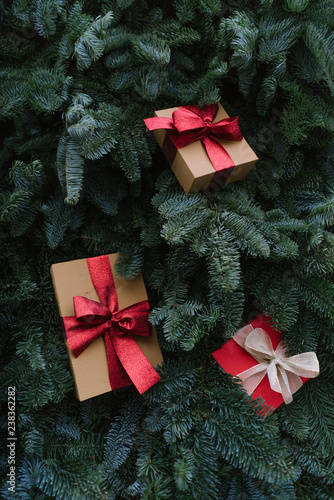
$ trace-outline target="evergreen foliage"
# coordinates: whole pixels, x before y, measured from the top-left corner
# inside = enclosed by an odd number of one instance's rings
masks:
[[[108,0],[90,1],[15,0],[0,3],[0,316],[1,446],[1,498],[19,500],[122,500],[326,500],[334,498],[334,392],[333,388],[334,260],[334,0],[243,0],[239,2],[212,0]],[[143,271],[151,307],[150,322],[156,326],[165,361],[159,370],[161,381],[140,397],[132,386],[79,403],[75,398],[49,270],[52,263],[115,252],[121,252],[116,271],[128,279]],[[185,196],[151,134],[146,133],[143,120],[156,110],[178,105],[211,103],[220,100],[231,116],[238,115],[243,133],[260,159],[245,180]],[[293,402],[265,416],[265,401],[251,401],[239,383],[222,371],[210,354],[262,312],[273,316],[275,327],[282,329],[291,354],[315,350],[320,362],[321,376],[306,383],[294,396]],[[16,386],[16,492],[8,491],[7,386]]]

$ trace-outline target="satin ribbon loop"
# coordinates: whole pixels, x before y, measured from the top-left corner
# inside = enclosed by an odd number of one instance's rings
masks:
[[[251,325],[247,325],[247,332],[240,331],[239,340],[236,335],[236,340],[258,363],[258,364],[238,374],[237,377],[241,379],[244,387],[249,395],[253,392],[264,378],[267,375],[272,390],[281,394],[286,404],[288,404],[293,400],[292,396],[303,384],[300,377],[315,378],[319,373],[319,363],[315,352],[308,352],[288,357],[286,351],[282,342],[280,342],[275,351],[270,338],[267,332],[261,328],[250,329]]]
[[[163,117],[156,117],[143,120],[150,131],[160,129],[164,129],[171,130],[170,137],[177,149],[184,147],[200,139],[216,172],[236,166],[234,162],[222,144],[219,139],[230,141],[241,141],[243,137],[239,126],[238,117],[229,117],[213,123],[218,111],[218,104],[206,105],[201,109],[196,106],[182,106],[175,110],[172,115],[172,119]]]

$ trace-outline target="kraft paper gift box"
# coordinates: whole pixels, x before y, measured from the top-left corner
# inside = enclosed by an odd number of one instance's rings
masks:
[[[221,367],[229,374],[240,378],[243,386],[253,399],[261,397],[267,406],[277,409],[284,402],[288,404],[292,401],[292,395],[310,378],[316,377],[319,373],[319,364],[315,352],[307,352],[289,357],[286,353],[281,333],[273,328],[270,323],[270,318],[260,314],[254,321],[238,331],[236,335],[219,349],[212,354]],[[275,374],[276,366],[278,366],[278,380],[275,381]],[[262,370],[260,364],[264,366]]]
[[[134,383],[141,394],[161,379],[154,368],[163,361],[155,329],[143,318],[141,309],[144,309],[146,319],[149,311],[145,285],[141,274],[130,280],[126,280],[116,275],[114,269],[118,253],[105,256],[75,260],[52,265],[51,270],[53,284],[64,331],[71,370],[74,380],[76,397],[81,401]],[[101,296],[104,297],[104,302],[113,301],[113,312],[101,304]],[[113,361],[111,368],[108,364],[107,352]],[[110,335],[105,339],[106,324]],[[92,335],[95,340],[85,338]],[[135,329],[128,330],[134,323]],[[75,310],[80,319],[76,319]]]
[[[206,189],[206,188],[237,181],[243,179],[259,159],[243,137],[240,141],[241,133],[240,128],[236,134],[235,126],[239,128],[237,117],[230,118],[221,104],[217,104],[207,106],[200,110],[196,106],[176,107],[155,111],[153,118],[149,118],[144,120],[148,129],[152,131],[157,142],[162,149],[165,156],[180,184],[186,193],[191,193]],[[192,143],[178,149],[175,144],[175,136],[185,136],[186,132],[177,133],[172,126],[168,129],[159,127],[159,123],[163,125],[163,121],[156,119],[163,118],[172,119],[175,110],[184,110],[187,114],[194,112],[195,119],[190,115],[190,127],[200,125],[199,117],[195,114],[199,111],[204,117],[203,130],[192,129],[190,133],[195,135],[203,132],[211,118],[207,119],[207,115],[214,116],[211,124],[216,124],[222,120],[226,120],[227,127],[233,127],[232,134],[224,134],[234,139],[221,138],[214,133],[218,130],[213,129],[213,141],[220,143],[220,147],[227,153],[226,157],[216,161],[214,167],[201,140],[196,140]],[[240,136],[236,139],[238,133]]]

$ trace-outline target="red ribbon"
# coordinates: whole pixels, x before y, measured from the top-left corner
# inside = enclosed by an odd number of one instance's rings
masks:
[[[79,356],[94,340],[103,334],[105,343],[108,363],[110,385],[113,390],[133,383],[141,394],[159,381],[160,377],[146,358],[132,335],[150,336],[150,325],[147,320],[150,310],[148,300],[139,302],[119,311],[116,289],[108,256],[103,256],[86,259],[89,271],[93,285],[101,302],[97,302],[86,297],[78,296],[73,297],[75,316],[63,317],[68,344],[75,357]]]
[[[165,129],[173,131],[168,135],[178,150],[200,139],[215,170],[219,171],[236,166],[224,146],[219,142],[218,138],[231,141],[242,141],[242,136],[237,117],[226,118],[216,123],[212,123],[218,111],[218,104],[206,105],[201,109],[196,106],[182,106],[173,112],[172,118],[162,117],[156,117],[145,119],[144,122],[149,130]]]

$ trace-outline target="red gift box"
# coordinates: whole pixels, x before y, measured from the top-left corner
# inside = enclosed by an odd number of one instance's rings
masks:
[[[235,337],[230,340],[219,349],[212,354],[221,367],[225,371],[233,376],[240,376],[244,371],[260,364],[255,358],[241,346],[249,334],[249,330],[260,329],[265,331],[268,335],[271,341],[274,352],[278,348],[280,349],[279,345],[282,339],[281,333],[273,328],[270,323],[270,318],[260,314],[250,325],[238,331]],[[282,394],[273,390],[270,385],[267,373],[251,394],[252,400],[261,397],[267,405],[277,409],[284,401]],[[303,353],[308,355],[313,354],[312,359],[316,365],[318,362],[314,353]],[[311,377],[306,377],[300,376],[299,378],[304,383]],[[290,360],[298,356],[287,358],[285,355],[285,360]],[[318,375],[319,369],[316,374],[310,375],[313,377]],[[300,357],[304,355],[297,355]]]

